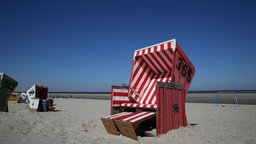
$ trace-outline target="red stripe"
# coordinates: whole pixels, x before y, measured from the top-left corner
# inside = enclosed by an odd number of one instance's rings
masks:
[[[133,89],[136,89],[138,94],[141,96],[142,92],[143,86],[147,85],[147,82],[149,79],[148,73],[144,72],[146,73],[142,73],[142,75],[139,79],[139,80],[136,81],[136,87]],[[146,75],[144,78],[143,75],[146,74]],[[140,85],[137,84],[141,83],[140,84]],[[141,100],[141,97],[140,98]]]
[[[138,112],[140,113],[136,113],[132,114],[128,117],[127,118],[132,117],[134,117],[128,120],[127,121],[127,122],[131,122],[133,120],[141,117],[150,113],[152,112]],[[125,118],[121,119],[124,120]],[[140,118],[139,120],[141,120]],[[143,114],[142,115],[142,113],[143,113]]]
[[[128,91],[127,93],[121,92],[113,92],[113,96],[120,96],[125,97],[123,96],[128,96]]]
[[[125,100],[116,100],[115,97],[128,97],[128,89],[125,89],[125,90],[121,88],[114,88],[112,89],[111,98],[111,106],[116,106],[114,107],[119,106],[123,103],[126,103],[131,101],[129,99]],[[122,91],[119,91],[120,90]]]
[[[134,113],[129,113],[131,114],[121,115],[117,117],[113,118],[110,117],[110,119],[119,120],[126,119],[124,118],[131,117],[129,116],[133,114]]]
[[[144,55],[146,50],[144,48],[142,51],[142,55]]]
[[[160,72],[165,72],[165,69],[161,63],[161,55],[160,58],[157,58],[156,55],[159,56],[156,54],[160,52],[157,52],[153,54],[152,55],[153,58],[157,64],[158,67],[160,67]]]
[[[161,44],[160,46],[160,50],[163,51],[164,49],[164,44]]]
[[[135,100],[132,95],[133,95],[133,91],[130,90],[129,93],[131,97]]]
[[[152,84],[150,91],[151,91],[151,94],[150,92],[147,98],[147,101],[149,102],[145,102],[151,104],[153,103],[154,96],[155,97],[156,96],[155,93],[155,88],[156,84],[159,79],[160,78],[161,78],[160,81],[163,81],[164,77],[163,78],[163,74],[159,74],[161,75],[157,75],[159,76],[154,80],[153,85]],[[153,94],[152,92],[153,91]]]
[[[135,56],[139,56],[139,51],[136,51],[136,52]]]
[[[146,63],[152,70],[153,71],[156,73],[158,73],[158,70],[154,68],[156,67],[154,66],[152,61],[150,61],[150,57],[149,59],[148,55],[143,55],[142,57],[143,59]],[[146,56],[147,56],[147,57],[146,58]]]
[[[154,67],[151,69],[156,69],[155,73],[160,73],[160,70],[152,60],[149,56],[150,55],[145,55],[144,58],[146,58],[150,64],[148,64],[148,65],[152,64],[150,65]]]
[[[140,68],[139,62],[143,59],[140,57],[137,59],[135,59],[135,65],[139,65],[138,66],[135,70],[134,68],[134,71],[132,75],[132,79],[134,79],[134,78],[138,72]]]
[[[131,115],[129,115],[129,117],[123,118],[122,120],[126,119],[126,118],[135,117],[130,119],[126,121],[129,122],[134,119],[139,117],[142,116],[142,115],[137,115],[141,113],[136,113],[136,112],[132,113]],[[144,114],[143,115],[144,115]]]
[[[153,90],[154,90],[156,82],[157,82],[156,79],[152,82],[154,83],[150,86],[152,87],[149,87],[149,90],[146,96],[146,98],[144,102],[144,103],[149,104],[153,103],[152,102],[153,96],[152,95],[154,94]],[[153,91],[153,94],[152,93]]]
[[[147,73],[148,68],[146,67],[148,66],[144,66],[144,67],[141,65],[147,65],[144,61],[140,61],[140,62],[139,66],[138,66],[133,74],[133,78],[131,84],[131,88],[137,91],[138,94],[141,94],[141,91],[143,87],[146,83],[149,77]],[[138,95],[134,94],[134,92],[130,91],[130,94],[138,103],[139,99],[140,99]],[[143,77],[145,73],[147,74],[146,77],[143,78]],[[137,81],[133,80],[138,76]],[[143,83],[139,86],[138,85],[139,83]],[[140,70],[143,70],[141,71],[140,72],[139,74],[139,69]]]
[[[156,63],[156,67],[158,67],[162,68],[160,70],[161,72],[165,69],[164,68],[160,62],[160,60],[154,55],[158,55],[156,54],[160,52],[154,52],[156,53],[152,53],[151,55],[153,59],[154,59],[157,64]],[[156,45],[154,48],[157,49]],[[158,69],[159,69],[160,68],[158,68]]]
[[[163,64],[164,62],[165,67],[166,65],[165,72],[170,72],[171,68],[170,64],[169,66],[165,59],[166,58],[167,59],[167,57],[165,57],[165,54],[164,55],[165,52],[162,52],[162,53],[164,56],[164,57],[159,53],[161,52],[157,53],[157,54],[161,60],[162,62]]]
[[[136,94],[132,94],[134,95],[134,99],[137,101],[141,100],[140,99],[140,97]]]
[[[156,53],[152,54],[151,53],[152,62],[156,61],[155,62],[154,65],[156,66],[154,67],[158,69],[158,73],[162,73],[163,72],[163,68],[161,64],[154,54]],[[159,67],[160,67],[160,68],[159,69]]]
[[[146,71],[146,67],[143,68],[142,66],[145,64],[146,66],[146,64],[147,63],[143,62],[141,67],[140,70],[142,70],[141,73],[136,73],[136,77],[135,75],[136,78],[138,74],[139,75],[138,78],[138,80],[134,83],[133,87],[136,91],[137,89],[137,87],[142,77]]]
[[[113,101],[113,104],[116,105],[120,105],[124,103],[128,103],[126,102],[130,103],[132,101],[127,101],[129,100],[125,101]]]
[[[137,65],[139,66],[135,69],[134,70],[131,77],[132,77],[131,82],[131,86],[134,90],[134,86],[132,85],[134,82],[133,83],[134,79],[138,73],[139,69],[140,71],[141,66],[139,62],[143,60],[142,59],[141,57],[137,58],[135,60],[135,65],[133,66]],[[136,101],[138,101],[139,96],[138,98],[138,96],[134,94],[134,92],[130,90],[129,93],[132,98]]]
[[[167,49],[169,50],[163,51],[163,53],[170,63],[173,64],[172,57],[173,57],[173,53],[172,55],[173,51],[171,49]],[[168,66],[171,70],[172,66],[172,65],[168,65]],[[170,55],[168,55],[167,51],[171,53],[171,57]]]
[[[148,85],[150,82],[150,77],[151,73],[148,73],[146,77],[147,78],[143,78],[145,79],[143,80],[141,85],[138,90],[138,92],[142,95],[144,91],[142,91],[146,89],[145,88],[144,86]],[[141,82],[141,81],[140,80],[140,82]]]
[[[154,84],[154,79],[157,78],[157,75],[153,75],[155,76],[153,77],[148,85],[148,86],[145,91],[145,92],[142,97],[143,97],[140,102],[140,103],[144,103],[142,104],[146,103],[147,100],[150,92],[151,92],[152,87]]]
[[[168,65],[164,58],[160,53],[161,52],[157,52],[156,55],[160,58],[158,60],[160,65],[161,65],[164,72],[168,72]],[[162,63],[166,66],[164,67],[163,65],[162,67]]]
[[[138,103],[134,103],[132,106],[132,107],[139,108],[139,104]]]
[[[172,43],[171,42],[167,42],[167,48],[170,49],[172,48]]]
[[[123,120],[130,117],[131,117],[135,116],[139,113],[135,112],[131,114],[127,117],[120,120]]]
[[[134,116],[136,117],[132,117],[134,118],[128,120],[128,122],[129,122],[135,119],[143,116],[144,115],[148,113],[146,113],[142,115],[135,114]]]

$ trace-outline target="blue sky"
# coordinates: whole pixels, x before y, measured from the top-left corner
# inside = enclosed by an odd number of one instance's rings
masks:
[[[120,85],[124,83],[128,84],[131,72],[132,60],[134,50],[174,38],[177,40],[196,68],[196,74],[189,90],[256,89],[256,45],[256,2],[252,0],[165,0],[68,0],[1,0],[0,5],[0,70],[18,81],[17,91],[25,91],[35,84],[48,86],[50,91],[110,91],[111,85]]]

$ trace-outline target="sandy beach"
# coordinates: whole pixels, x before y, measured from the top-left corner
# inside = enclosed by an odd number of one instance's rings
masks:
[[[55,98],[54,100],[56,111],[52,112],[37,112],[29,110],[26,104],[9,103],[9,112],[0,112],[0,137],[1,144],[19,143],[20,144],[32,144],[36,143],[45,144],[79,144],[86,143],[90,144],[107,143],[121,143],[126,144],[130,143],[139,144],[153,144],[158,143],[162,144],[166,143],[179,144],[188,144],[192,143],[205,144],[252,144],[256,143],[256,112],[256,105],[244,105],[226,104],[224,108],[220,105],[201,103],[186,103],[186,110],[188,123],[195,124],[194,126],[190,125],[171,131],[164,135],[149,137],[140,137],[138,142],[123,136],[116,136],[108,134],[102,124],[100,118],[109,115],[110,101],[108,100],[76,99]]]

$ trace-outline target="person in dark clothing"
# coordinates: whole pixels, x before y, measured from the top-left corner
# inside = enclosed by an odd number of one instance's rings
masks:
[[[48,105],[46,100],[44,98],[40,98],[39,101],[39,103],[37,111],[41,111],[46,112],[48,111],[48,106],[46,105]]]

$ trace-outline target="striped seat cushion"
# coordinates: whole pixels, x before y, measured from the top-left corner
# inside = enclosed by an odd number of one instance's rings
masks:
[[[127,122],[131,122],[133,123],[144,119],[145,118],[156,115],[156,113],[154,112],[142,111],[144,112],[125,112],[119,113],[105,117],[106,119],[119,120]]]
[[[119,113],[105,117],[107,119],[122,119],[127,117],[134,112],[121,112],[123,113]]]
[[[127,122],[135,123],[136,122],[144,120],[144,119],[149,117],[154,116],[157,114],[154,112],[142,111],[144,112],[134,112],[132,113],[127,117],[120,119],[119,120]]]

